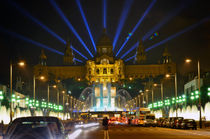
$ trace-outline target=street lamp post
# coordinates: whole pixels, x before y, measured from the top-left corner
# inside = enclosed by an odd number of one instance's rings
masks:
[[[177,87],[177,73],[175,73],[175,99],[176,101],[177,97],[177,90],[178,92]],[[177,104],[177,100],[176,102],[175,100],[176,109],[176,117],[178,117]]]
[[[11,59],[10,61],[10,98],[12,98],[13,91],[12,87],[13,88],[12,84],[13,80],[12,82],[13,76],[13,64]],[[12,101],[10,100],[11,101],[10,106],[10,122],[11,122],[13,117],[12,114],[13,110],[12,112],[13,106],[12,105]],[[25,62],[21,61],[17,64],[21,67],[25,66]]]
[[[10,98],[12,98],[12,74],[13,76],[12,72],[13,68],[12,70],[12,60],[10,63]],[[10,100],[11,101],[10,106],[10,123],[12,120],[12,101]]]
[[[50,86],[48,83],[47,90],[47,99],[49,104],[50,92],[50,87],[56,88],[57,86],[56,85]]]
[[[176,110],[175,108],[176,112],[176,117],[178,117],[177,106],[177,96],[178,92],[177,85],[177,73],[174,73],[173,77],[174,75],[174,80],[175,86],[174,84],[175,90],[175,104]],[[166,74],[166,78],[169,78],[171,75],[170,74]]]
[[[164,100],[163,96],[164,97],[163,93],[164,95],[163,88],[163,83],[162,82],[159,84],[156,84],[155,82],[154,87],[157,87],[159,85],[161,90],[161,100],[163,104],[163,98]],[[163,111],[163,106],[162,108],[162,113]]]
[[[200,63],[198,60],[198,82],[199,96],[199,112],[200,118],[199,116],[200,122],[200,128],[202,128],[202,124],[201,111],[201,106],[202,108],[201,103],[201,98],[200,85]]]
[[[201,102],[201,94],[200,89],[201,91],[200,87],[201,89],[200,80],[201,80],[200,77],[200,62],[198,59],[197,66],[198,70],[197,68],[198,74],[198,83],[199,97],[199,124],[201,129],[202,127],[202,118],[201,115],[202,117],[201,110],[202,107]],[[189,63],[193,60],[189,59],[186,59],[185,62],[187,63]]]
[[[37,78],[35,77],[37,76],[33,75],[33,98],[35,102],[36,94],[36,82],[35,84],[36,80],[37,79],[44,80],[46,78],[43,76],[41,76]]]
[[[142,105],[144,108],[144,93],[141,93],[142,97],[143,97],[142,100]]]

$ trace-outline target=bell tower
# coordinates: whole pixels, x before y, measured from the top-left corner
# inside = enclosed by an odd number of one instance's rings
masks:
[[[43,66],[46,66],[47,57],[46,56],[43,49],[41,50],[41,54],[39,58],[40,59],[39,64]]]
[[[137,49],[136,60],[137,64],[141,64],[145,62],[146,60],[146,56],[145,49],[143,45],[143,43],[141,40]]]
[[[169,54],[168,49],[167,46],[164,50],[161,60],[161,63],[164,64],[168,64],[172,63],[172,57],[170,53]]]
[[[66,45],[65,51],[63,59],[63,64],[66,65],[73,65],[73,60],[74,58],[70,43],[69,41]]]

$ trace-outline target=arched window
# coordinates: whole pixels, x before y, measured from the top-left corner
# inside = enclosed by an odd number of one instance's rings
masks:
[[[103,70],[103,74],[107,74],[107,69],[105,67]]]
[[[98,75],[100,70],[98,68],[97,70],[96,68],[96,72]]]

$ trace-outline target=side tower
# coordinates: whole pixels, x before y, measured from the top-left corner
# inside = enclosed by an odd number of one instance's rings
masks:
[[[66,45],[65,51],[63,59],[63,64],[66,65],[73,65],[73,64],[74,60],[73,62],[74,58],[70,43],[68,42]]]

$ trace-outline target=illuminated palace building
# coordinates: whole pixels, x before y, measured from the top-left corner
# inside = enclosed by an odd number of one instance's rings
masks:
[[[106,111],[121,110],[124,106],[118,104],[118,96],[121,94],[117,94],[118,91],[116,87],[113,86],[113,83],[117,83],[125,79],[131,80],[139,78],[143,79],[150,77],[154,77],[168,73],[172,73],[172,74],[176,72],[176,65],[171,61],[171,57],[169,53],[165,50],[162,57],[162,62],[159,64],[145,64],[146,56],[142,43],[140,43],[137,49],[137,54],[135,59],[137,64],[128,65],[124,64],[124,61],[118,58],[114,57],[113,52],[113,48],[112,43],[108,36],[106,35],[106,31],[104,30],[102,35],[99,40],[97,44],[97,53],[94,59],[88,60],[85,65],[78,65],[74,64],[73,59],[73,55],[71,47],[70,49],[70,44],[67,45],[64,56],[64,60],[63,66],[47,66],[46,61],[47,57],[45,55],[43,51],[40,57],[40,63],[34,67],[34,73],[37,77],[41,74],[47,76],[52,73],[56,79],[64,79],[73,78],[81,80],[86,78],[89,82],[92,89],[91,100],[88,104],[90,110],[102,111]]]

